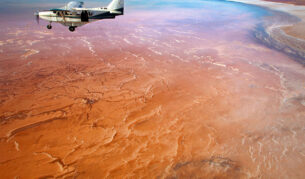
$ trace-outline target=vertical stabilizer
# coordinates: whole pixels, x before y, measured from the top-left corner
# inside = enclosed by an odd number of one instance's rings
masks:
[[[124,11],[124,0],[114,0],[108,5],[107,9],[111,11],[118,11],[122,12],[123,15]]]

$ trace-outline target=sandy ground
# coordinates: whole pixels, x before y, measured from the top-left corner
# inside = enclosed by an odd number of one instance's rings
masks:
[[[245,14],[236,17],[225,15],[216,18],[230,18],[217,22],[213,13],[206,10],[205,19],[192,17],[184,21],[170,13],[161,11],[140,13],[112,21],[100,22],[71,33],[57,25],[52,32],[30,26],[22,27],[9,27],[1,30],[0,87],[0,177],[6,178],[198,178],[305,178],[305,152],[305,72],[304,67],[284,54],[250,40],[248,30],[254,28],[255,21]],[[198,15],[192,10],[178,12],[194,15]],[[164,18],[155,19],[156,15]]]

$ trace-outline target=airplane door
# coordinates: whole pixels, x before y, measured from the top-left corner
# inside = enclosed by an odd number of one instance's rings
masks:
[[[62,18],[59,11],[57,11],[56,14],[56,21],[58,21],[58,22],[62,20]]]
[[[87,11],[82,11],[81,16],[81,21],[84,22],[88,22],[89,20],[89,15]]]
[[[65,22],[65,12],[61,11],[57,11],[56,13],[56,17],[55,17],[57,22],[63,22],[61,23]]]

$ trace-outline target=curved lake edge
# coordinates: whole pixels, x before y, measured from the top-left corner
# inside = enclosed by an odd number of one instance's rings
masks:
[[[270,48],[277,50],[286,54],[292,57],[296,61],[304,65],[305,65],[305,40],[288,34],[282,28],[288,27],[292,27],[301,22],[304,22],[304,18],[302,16],[298,15],[294,12],[290,13],[289,10],[282,11],[278,8],[273,8],[275,7],[269,5],[274,2],[268,2],[268,4],[262,3],[264,4],[258,4],[259,1],[251,2],[243,0],[228,0],[228,2],[232,2],[245,4],[260,7],[271,13],[271,15],[264,16],[261,21],[253,31],[254,38],[258,40],[258,42],[262,43]],[[305,8],[305,5],[298,8]],[[281,4],[282,7],[286,4]],[[291,4],[286,6],[292,6]],[[305,36],[305,30],[304,33]]]

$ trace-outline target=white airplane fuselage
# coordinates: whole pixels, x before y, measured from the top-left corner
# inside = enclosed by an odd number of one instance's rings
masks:
[[[49,22],[51,22],[50,23],[47,27],[48,29],[52,29],[52,25],[50,24],[53,22],[59,23],[65,26],[68,26],[70,31],[74,31],[75,29],[76,28],[81,26],[98,20],[107,19],[113,19],[117,16],[125,14],[124,13],[124,0],[112,0],[110,4],[106,7],[88,8],[83,8],[83,2],[79,2],[75,1],[70,2],[65,6],[61,8],[57,8],[48,10],[46,11],[42,11],[35,13],[38,22],[40,18]]]
[[[61,12],[63,15],[58,14],[61,13],[59,12],[49,11],[45,11],[39,12],[39,17],[44,20],[51,22],[57,22],[62,24],[66,26],[69,26],[78,27],[86,24],[92,22],[99,20],[106,19],[111,19],[115,18],[116,15],[121,15],[117,13],[115,13],[112,14],[108,11],[103,11],[99,10],[101,11],[90,11],[89,14],[88,21],[82,21],[80,12]]]

